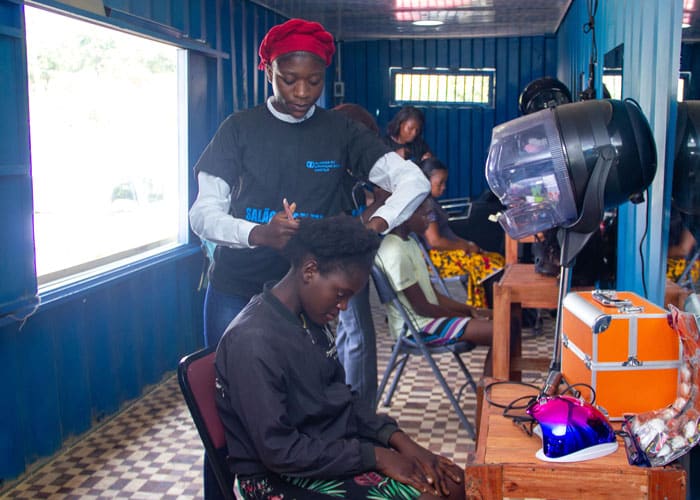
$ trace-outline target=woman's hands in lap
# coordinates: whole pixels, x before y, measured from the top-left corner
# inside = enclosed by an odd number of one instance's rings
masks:
[[[376,447],[375,451],[377,470],[385,475],[405,484],[412,486],[424,493],[429,493],[435,495],[440,495],[435,482],[434,475],[427,473],[421,462],[415,458],[404,455],[391,449]]]

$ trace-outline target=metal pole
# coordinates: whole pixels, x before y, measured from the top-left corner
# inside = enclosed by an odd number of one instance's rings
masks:
[[[571,264],[560,266],[559,284],[555,325],[554,342],[551,361],[548,375],[543,388],[542,393],[546,395],[555,395],[562,378],[561,369],[561,337],[563,314],[563,300],[570,287],[570,282]],[[569,232],[566,231],[565,236],[562,240],[561,245],[561,255],[560,262],[565,262],[564,258],[567,254],[569,242]]]

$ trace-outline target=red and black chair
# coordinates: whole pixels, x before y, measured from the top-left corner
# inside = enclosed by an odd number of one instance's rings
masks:
[[[226,462],[226,445],[224,429],[218,413],[215,401],[215,384],[216,376],[214,364],[215,356],[215,348],[211,347],[194,352],[182,358],[178,366],[178,379],[180,387],[189,410],[204,446],[206,459],[215,476],[223,498],[235,500],[234,489],[234,476],[230,471]]]

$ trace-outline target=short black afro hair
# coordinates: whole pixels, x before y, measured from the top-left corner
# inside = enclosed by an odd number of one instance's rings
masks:
[[[381,240],[378,234],[366,228],[358,219],[345,215],[340,215],[321,219],[307,218],[301,219],[299,228],[286,245],[283,252],[293,267],[299,267],[307,256],[311,255],[316,259],[319,272],[325,274],[336,269],[348,270],[355,269],[369,270],[372,264]]]

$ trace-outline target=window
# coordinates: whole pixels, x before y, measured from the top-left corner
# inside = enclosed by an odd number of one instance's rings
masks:
[[[44,10],[25,6],[27,42],[36,269],[40,285],[61,283],[97,273],[173,247],[187,240],[186,156],[186,53],[182,49]]]
[[[606,98],[616,99],[618,100],[622,99],[622,74],[621,70],[611,71],[605,70],[605,71],[602,77],[602,82],[605,89],[607,89],[609,96],[604,95],[603,97]]]
[[[394,104],[401,105],[412,103],[416,104],[435,104],[463,106],[477,105],[491,107],[493,104],[495,69],[468,69],[464,68],[454,69],[391,68],[390,73],[394,88]]]
[[[677,102],[683,102],[685,98],[686,91],[689,87],[691,80],[691,72],[687,71],[681,71],[679,74],[677,92]]]

